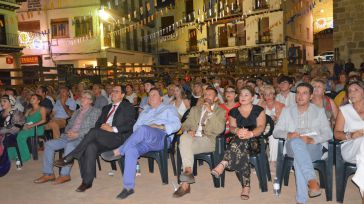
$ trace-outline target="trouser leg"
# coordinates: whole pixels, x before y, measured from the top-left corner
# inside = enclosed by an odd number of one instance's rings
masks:
[[[82,158],[83,162],[81,162],[83,166],[82,169],[82,175],[83,183],[87,185],[91,185],[96,174],[96,158],[98,150],[98,149],[95,143],[90,143],[87,147]]]
[[[192,169],[194,162],[194,154],[204,153],[207,152],[211,152],[215,150],[215,142],[214,142],[205,136],[201,137],[191,137],[191,136],[187,134],[183,134],[180,138],[180,142],[179,146],[182,162],[183,168],[187,168],[191,167]]]
[[[296,181],[297,189],[296,196],[297,202],[302,203],[307,202],[308,196],[308,190],[307,185],[309,180],[316,179],[315,169],[314,171],[312,162],[320,159],[322,155],[322,147],[320,144],[316,144],[312,145],[304,143],[304,141],[300,138],[295,138],[287,141],[287,153],[289,156],[294,158],[294,164],[296,177]]]
[[[52,140],[49,141],[45,143],[44,155],[43,160],[43,173],[48,174],[53,174],[53,169],[54,155],[55,151],[62,149],[66,146],[67,142],[65,139],[61,138],[60,139]]]
[[[79,142],[79,140],[75,140],[71,141],[67,141],[66,145],[64,149],[64,154],[66,155],[70,153],[71,151],[75,149],[75,148]],[[69,176],[70,174],[70,172],[72,167],[70,166],[66,166],[62,168],[60,174],[62,176]]]

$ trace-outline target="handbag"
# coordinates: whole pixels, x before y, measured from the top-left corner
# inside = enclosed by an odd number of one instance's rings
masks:
[[[248,148],[249,152],[251,155],[255,155],[260,153],[260,142],[259,137],[252,137],[254,138],[250,138],[248,141]]]
[[[250,138],[247,142],[248,142],[248,150],[251,155],[254,155],[260,153],[260,142],[259,137],[252,137],[254,138]],[[237,135],[230,132],[226,134],[225,135],[226,143],[229,144],[233,141],[238,139],[239,140],[240,140]]]

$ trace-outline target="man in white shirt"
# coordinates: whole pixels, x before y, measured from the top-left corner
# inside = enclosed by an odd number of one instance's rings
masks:
[[[296,203],[307,203],[308,193],[310,197],[315,197],[321,195],[320,186],[317,180],[314,168],[312,162],[322,159],[323,153],[323,147],[327,147],[327,141],[331,139],[333,136],[332,130],[326,117],[324,109],[310,103],[313,92],[313,87],[308,83],[303,82],[297,86],[296,100],[296,104],[284,108],[276,125],[274,128],[273,136],[276,138],[282,138],[287,140],[286,144],[287,154],[290,157],[294,159],[294,164],[296,183]]]
[[[280,92],[278,95],[277,93],[276,100],[279,102],[283,103],[287,107],[291,105],[296,103],[295,98],[295,93],[291,92],[290,90],[293,85],[293,80],[288,76],[284,76],[283,74],[278,80]]]

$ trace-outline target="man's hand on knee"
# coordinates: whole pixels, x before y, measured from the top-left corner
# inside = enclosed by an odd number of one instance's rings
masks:
[[[312,137],[306,136],[304,136],[304,135],[299,137],[307,144],[314,144],[315,141],[314,140]]]

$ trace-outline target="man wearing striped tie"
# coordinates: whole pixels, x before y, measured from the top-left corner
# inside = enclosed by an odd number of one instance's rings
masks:
[[[136,112],[132,104],[124,99],[125,93],[125,89],[119,85],[114,85],[111,95],[112,103],[103,107],[102,112],[95,125],[95,128],[91,129],[77,147],[70,153],[63,158],[55,162],[55,166],[61,167],[69,165],[72,165],[74,159],[79,160],[81,170],[82,184],[75,190],[78,192],[83,192],[92,187],[92,182],[96,175],[96,159],[99,154],[106,151],[112,150],[122,145],[124,142],[132,133],[136,117]]]

